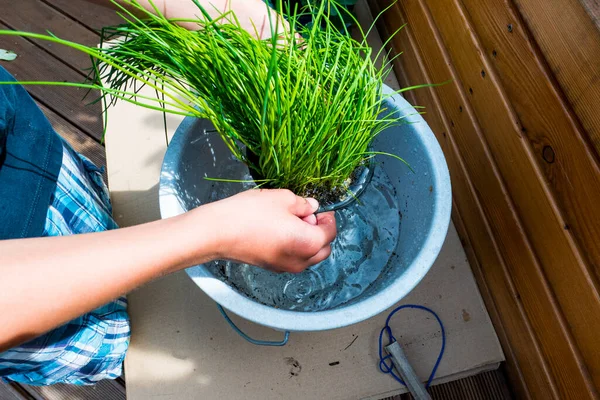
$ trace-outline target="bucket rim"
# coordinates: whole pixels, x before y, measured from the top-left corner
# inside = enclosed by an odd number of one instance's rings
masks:
[[[451,186],[449,173],[445,158],[436,137],[423,118],[409,102],[384,84],[382,94],[391,96],[387,100],[395,107],[395,111],[404,116],[410,124],[410,129],[418,135],[431,161],[434,200],[434,208],[432,217],[424,243],[414,259],[407,265],[406,270],[411,270],[412,279],[408,282],[398,279],[394,280],[381,291],[361,300],[329,310],[309,312],[278,309],[257,302],[239,293],[224,282],[215,277],[202,265],[194,266],[186,269],[187,275],[213,300],[229,311],[252,322],[278,330],[299,331],[319,331],[340,328],[360,322],[379,314],[397,303],[416,287],[427,273],[437,258],[447,235],[451,212]],[[162,178],[170,175],[166,169],[174,160],[178,151],[186,142],[182,132],[186,132],[197,119],[192,117],[186,117],[178,127],[166,153],[161,170],[160,187],[167,184]],[[182,214],[185,210],[175,207],[167,197],[175,195],[168,191],[159,190],[159,202],[161,217],[167,218]]]

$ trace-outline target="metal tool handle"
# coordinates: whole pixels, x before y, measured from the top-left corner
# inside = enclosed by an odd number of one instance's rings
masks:
[[[386,351],[390,354],[395,368],[405,383],[410,392],[413,396],[415,400],[431,400],[431,398],[425,387],[416,374],[400,345],[397,341],[394,341],[385,347]]]

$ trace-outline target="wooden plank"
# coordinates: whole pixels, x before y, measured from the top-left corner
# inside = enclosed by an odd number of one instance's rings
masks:
[[[510,256],[507,260],[511,269],[506,277],[514,276],[519,283],[519,293],[528,307],[528,314],[533,316],[533,321],[536,332],[544,332],[547,328],[558,334],[557,340],[569,335],[548,287],[543,285],[544,277],[524,237],[519,238],[520,226],[509,223],[511,211],[501,204],[494,204],[506,197],[504,189],[497,193],[490,183],[498,180],[486,172],[494,162],[485,149],[474,147],[479,140],[477,132],[473,132],[474,119],[470,118],[464,120],[462,110],[465,96],[463,90],[459,98],[446,87],[438,89],[444,108],[450,116],[451,125],[455,125],[452,133],[457,139],[471,174],[476,180],[479,194],[486,208],[485,213],[490,216],[496,237],[500,231],[505,233],[504,241],[498,242],[503,254]],[[440,40],[431,36],[430,32],[421,29],[431,24],[424,18],[414,19],[423,14],[422,7],[415,2],[408,1],[402,3],[405,8],[411,7],[409,17],[410,26],[414,29],[419,28],[416,36],[422,47],[422,54],[429,54],[426,59],[436,81],[444,81],[452,75],[446,68],[446,64],[453,65],[451,60],[443,61],[443,56],[439,55],[440,49],[434,44]],[[570,354],[570,344],[564,344],[561,351],[569,360],[576,371],[580,362]],[[556,351],[553,342],[546,339],[544,343],[546,352]],[[558,357],[553,361],[557,367],[565,366],[565,360]],[[534,385],[541,390],[545,390],[545,385]],[[466,209],[465,216],[472,214],[471,209]],[[545,303],[541,308],[539,302],[546,298]],[[471,131],[470,135],[464,136],[464,131]],[[539,373],[531,369],[529,375]],[[490,206],[500,208],[499,210],[489,209]],[[487,265],[491,274],[496,272]],[[562,372],[568,377],[568,369]],[[495,285],[500,285],[501,281],[496,281]],[[395,16],[389,20],[399,19]],[[440,70],[436,72],[436,64]],[[558,325],[562,329],[555,329]],[[462,39],[461,45],[466,41]],[[543,317],[538,313],[542,312]]]
[[[8,384],[3,382],[0,379],[0,399],[5,400],[28,400],[28,397],[26,397],[22,395],[16,390]]]
[[[42,51],[34,44],[20,37],[0,36],[0,48],[14,50],[18,55],[16,60],[2,64],[18,81],[48,81],[83,82],[83,77],[65,64],[46,52]],[[87,107],[86,102],[92,99],[82,100],[87,90],[78,88],[52,87],[41,85],[32,85],[27,87],[28,91],[39,101],[58,114],[72,123],[87,134],[98,139],[102,137],[102,130],[101,107],[98,103]],[[9,29],[6,25],[0,23],[0,29]]]
[[[454,199],[460,204],[459,209],[466,210],[465,219],[475,240],[470,248],[467,241],[466,249],[472,248],[475,256],[470,258],[471,266],[477,276],[481,277],[483,273],[478,266],[483,265],[487,267],[487,280],[493,284],[495,300],[502,310],[504,325],[498,319],[494,320],[496,328],[502,341],[502,331],[506,332],[510,340],[503,340],[503,346],[509,362],[513,387],[523,387],[527,384],[547,390],[553,388],[552,381],[545,373],[546,369],[534,337],[526,319],[514,300],[519,296],[510,283],[510,279],[505,271],[501,257],[485,223],[485,217],[477,200],[471,193],[475,192],[474,188],[463,185],[468,181],[468,175],[464,172],[464,177],[455,177],[453,171],[464,168],[453,160],[460,160],[459,156],[453,158],[450,152],[445,151],[446,156],[452,176]],[[424,66],[411,67],[412,59],[419,57],[414,45],[398,45],[396,50],[406,52],[400,59],[410,71],[417,69],[426,70]],[[425,103],[421,100],[417,103],[428,107],[426,117],[430,125],[436,126],[437,113],[443,109],[439,103]],[[398,9],[393,9],[386,20],[391,26],[391,30],[395,29],[394,23],[399,24],[403,21]],[[446,120],[444,134],[455,129],[454,122]],[[431,79],[414,78],[406,84],[413,84]],[[403,34],[393,43],[403,42]],[[515,348],[515,358],[511,359],[513,352],[511,345]],[[407,30],[411,31],[415,24],[410,24]],[[488,310],[493,309],[487,301]],[[483,280],[479,278],[480,288]],[[522,374],[526,376],[526,380],[522,378]],[[433,97],[437,96],[435,89]],[[449,139],[454,135],[448,134]],[[418,22],[426,25],[427,22]],[[518,369],[523,368],[523,373]],[[546,397],[551,396],[547,392]]]
[[[538,336],[545,344],[545,353],[555,374],[561,377],[557,382],[563,394],[573,394],[572,390],[580,390],[582,395],[592,395],[595,391],[580,360],[582,354],[595,381],[600,385],[600,359],[594,356],[599,349],[595,329],[600,329],[600,299],[595,278],[590,272],[558,214],[554,200],[549,194],[538,167],[533,161],[528,142],[523,140],[515,113],[498,82],[496,74],[485,56],[460,3],[456,2],[452,8],[430,1],[428,5],[434,21],[447,48],[464,94],[470,87],[478,96],[479,101],[469,101],[464,97],[454,104],[456,117],[460,118],[462,102],[470,118],[478,122],[491,152],[488,158],[495,160],[514,205],[514,210],[522,222],[521,226],[543,268],[530,270],[534,275],[517,282],[522,296],[527,289],[537,289],[536,299],[531,299],[528,309],[529,320],[536,320],[540,327],[549,327],[549,331],[539,330]],[[543,317],[539,313],[539,296],[546,296],[550,302]],[[497,237],[510,242],[517,231],[509,230],[496,233]],[[490,213],[497,212],[491,199],[484,203]],[[563,340],[564,353],[558,357],[556,345]],[[515,267],[520,264],[521,252],[513,254]],[[520,266],[512,271],[513,276],[527,269]],[[567,367],[565,360],[567,356],[573,360],[573,364]],[[485,190],[486,181],[481,181],[480,190]],[[572,333],[575,343],[570,340],[569,329]],[[531,283],[531,277],[539,282]],[[406,2],[407,7],[415,2]],[[572,296],[575,290],[579,296]]]
[[[510,400],[513,398],[506,384],[506,382],[501,370],[494,370],[445,384],[432,386],[428,390],[434,400]],[[411,400],[414,398],[407,393],[402,395],[385,398],[380,400]]]
[[[581,3],[591,18],[592,20],[596,25],[599,30],[600,28],[600,1],[596,0],[580,0]]]
[[[10,0],[0,0],[0,8],[2,12],[0,16],[0,21],[12,29],[45,34],[49,31],[60,38],[95,47],[100,41],[99,36],[75,21],[39,0],[21,0],[17,3]],[[91,67],[90,58],[86,54],[74,49],[42,40],[31,40],[37,45],[57,58],[63,60],[68,64],[81,72],[83,78],[88,74],[82,70]]]
[[[88,400],[126,400],[125,389],[115,381],[107,380],[103,380],[92,386],[81,386],[62,384],[58,384],[50,386],[24,386],[25,389],[32,395],[45,400],[79,400],[83,399]]]
[[[40,0],[52,6],[71,18],[77,21],[91,30],[95,31],[99,31],[102,27],[116,25],[124,22],[116,13],[114,9],[91,2],[83,0]],[[108,5],[109,0],[105,1]]]
[[[487,372],[468,378],[454,382],[445,385],[433,386],[429,389],[432,397],[437,400],[462,400],[466,399],[473,400],[509,400],[512,398],[507,388],[502,374],[499,370]]]
[[[544,373],[546,369],[531,329],[522,309],[514,300],[518,295],[510,283],[506,268],[486,222],[480,205],[474,195],[474,190],[457,147],[452,136],[447,134],[452,128],[450,123],[443,115],[436,89],[406,92],[417,99],[412,103],[426,106],[426,118],[429,124],[437,135],[448,163],[453,185],[453,197],[458,206],[454,208],[454,222],[459,230],[472,268],[507,358],[512,386],[521,398],[527,398],[527,384],[544,389],[553,387],[550,377]],[[395,62],[407,80],[400,79],[403,86],[431,81],[424,66],[412,34],[411,25],[391,43],[395,51],[405,53]],[[380,26],[388,35],[404,23],[404,18],[397,7],[386,14]],[[376,13],[381,10],[376,1],[372,1],[371,5]],[[486,278],[492,284],[493,294],[487,290]],[[466,210],[464,220],[459,216],[458,209]],[[481,265],[487,266],[485,280]],[[468,231],[477,239],[470,242]],[[469,229],[460,229],[465,221]],[[496,309],[502,309],[502,319]],[[551,396],[547,392],[546,399]]]
[[[542,0],[513,0],[522,15],[551,68],[563,91],[581,121],[597,151],[600,151],[600,30],[588,12],[594,2],[587,0],[563,0],[558,2]],[[597,2],[593,9],[598,10]]]
[[[484,50],[485,54],[489,55],[502,86],[519,119],[520,133],[529,140],[537,164],[552,192],[552,196],[558,204],[563,224],[568,228],[594,268],[595,275],[600,276],[600,223],[600,209],[597,205],[600,200],[600,169],[593,150],[589,147],[583,130],[557,87],[551,73],[529,34],[522,26],[518,12],[503,0],[488,0],[483,8],[479,0],[464,0],[463,3]],[[479,93],[472,93],[473,101],[480,101]],[[507,21],[511,22],[512,29],[507,29]]]
[[[545,395],[548,399],[554,386],[548,374],[535,337],[522,309],[514,300],[518,295],[513,286],[508,272],[493,240],[480,203],[474,195],[475,191],[465,171],[459,176],[454,172],[465,169],[457,148],[453,143],[454,150],[445,152],[452,178],[454,197],[461,205],[460,209],[466,210],[465,219],[469,226],[469,232],[477,239],[472,242],[476,257],[469,260],[476,276],[483,276],[495,286],[495,301],[502,310],[504,324],[499,323],[498,318],[494,322],[501,341],[504,337],[500,332],[505,331],[510,340],[502,340],[508,363],[513,367],[510,369],[513,386],[522,387],[527,383],[532,386],[541,388],[540,391],[549,390]],[[442,136],[454,143],[453,134],[446,134],[454,129],[451,122],[444,116],[444,121],[437,122],[437,110],[442,110],[439,101],[428,101],[422,96],[418,96],[420,99],[417,104],[426,106],[428,122],[436,132],[442,131]],[[399,59],[409,65],[413,59],[418,57],[417,53],[408,52],[409,48],[417,48],[411,44],[410,46],[404,45],[400,47],[406,53]],[[406,84],[431,81],[425,78],[414,78]],[[389,20],[398,20],[399,14],[395,13]],[[407,36],[411,37],[412,27],[409,26]],[[433,90],[432,98],[437,98],[437,92]],[[480,270],[477,266],[485,266],[486,270]],[[446,140],[439,139],[443,147]],[[490,311],[489,300],[486,305]],[[426,92],[419,90],[418,95]],[[424,71],[425,67],[417,67]],[[509,358],[514,354],[516,358]]]

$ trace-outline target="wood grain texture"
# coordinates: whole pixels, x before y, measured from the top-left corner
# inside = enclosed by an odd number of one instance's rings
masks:
[[[528,139],[535,159],[560,210],[559,218],[571,233],[594,269],[596,276],[600,276],[600,223],[600,207],[595,206],[600,196],[600,170],[593,151],[588,145],[584,131],[557,86],[550,70],[530,34],[522,24],[518,12],[504,1],[490,0],[483,8],[478,1],[464,0],[463,3],[484,50],[496,72],[502,87],[517,117],[522,135]]]
[[[454,126],[452,131],[466,160],[467,167],[478,164],[482,167],[471,168],[469,174],[475,182],[477,196],[481,198],[481,204],[497,239],[508,269],[505,273],[507,283],[514,282],[516,293],[524,304],[530,322],[535,332],[542,331],[563,325],[552,294],[543,277],[543,273],[527,239],[522,232],[522,226],[515,215],[514,207],[505,195],[509,189],[503,184],[500,169],[491,174],[496,164],[486,136],[484,132],[486,128],[476,114],[473,102],[467,99],[468,88],[461,88],[461,70],[456,67],[456,60],[449,49],[446,59],[452,61],[452,76],[460,87],[453,91],[451,87],[439,90],[444,110],[453,122]],[[561,344],[558,351],[565,359],[558,357],[554,360],[555,367],[560,368],[566,365],[577,366],[577,360],[569,356],[569,344],[562,341],[568,334],[564,333],[551,340],[540,339],[542,349],[553,349],[556,341]],[[417,19],[420,10],[427,10],[422,3],[406,2],[407,12],[411,26],[430,27],[436,30],[432,17],[428,21],[424,11],[421,19]],[[484,97],[490,106],[499,107],[492,100],[493,93],[485,93]],[[436,50],[427,45],[423,40],[419,40],[422,45],[425,54]],[[467,40],[453,32],[449,34],[463,45]],[[429,65],[438,82],[445,72],[436,73],[434,65]],[[569,378],[569,370],[565,369],[562,374]],[[472,90],[484,90],[478,86],[473,85]],[[440,43],[442,38],[433,39]],[[458,23],[453,21],[446,26]],[[482,70],[476,66],[478,73]],[[489,164],[486,171],[484,165]],[[419,33],[419,39],[424,38]],[[481,264],[485,268],[490,266]]]
[[[43,34],[50,32],[60,38],[95,47],[99,42],[99,36],[63,14],[39,0],[19,0],[19,6],[14,8],[14,1],[6,0],[0,0],[0,7],[1,11],[0,20],[12,29]],[[35,44],[48,53],[62,60],[68,60],[67,64],[85,77],[88,73],[83,71],[91,66],[90,59],[86,54],[74,49],[42,40],[31,40]]]
[[[0,381],[0,399],[5,400],[21,400],[24,398],[19,392],[9,385],[4,383]]]
[[[590,16],[592,20],[599,29],[600,29],[600,1],[598,0],[580,0],[581,4],[582,4],[586,11]]]
[[[435,25],[439,28],[464,90],[470,88],[481,98],[470,101],[474,117],[480,125],[482,133],[490,149],[490,159],[496,162],[521,223],[522,229],[543,269],[536,271],[540,286],[538,294],[545,293],[553,304],[555,294],[560,310],[555,303],[551,312],[556,315],[556,324],[551,322],[551,316],[547,313],[540,322],[553,333],[557,324],[564,330],[568,329],[561,315],[561,310],[579,348],[597,385],[600,384],[600,360],[595,354],[598,343],[595,329],[600,329],[600,301],[595,276],[591,275],[583,256],[576,247],[558,212],[554,198],[548,192],[548,187],[540,175],[539,166],[533,161],[530,145],[521,134],[514,110],[488,59],[484,54],[460,3],[456,2],[456,12],[448,12],[448,7],[440,7],[440,2],[429,2]],[[570,373],[572,366],[566,367],[563,353],[550,364],[562,378],[558,383],[564,383],[565,395],[574,387],[582,388],[581,382],[572,381],[575,376]],[[546,356],[555,355],[556,344],[563,336],[568,347],[573,348],[568,332],[548,339]],[[540,317],[538,310],[528,313],[532,321]],[[529,278],[522,282],[522,290],[532,286]],[[503,231],[498,236],[505,236],[515,231]],[[578,290],[578,296],[573,296],[574,290]],[[585,370],[581,374],[585,379]],[[542,338],[550,336],[546,333]]]
[[[519,398],[527,398],[525,390],[518,390],[529,384],[547,391],[546,396],[552,397],[554,385],[549,375],[545,373],[546,369],[544,361],[539,352],[537,343],[520,304],[513,299],[520,297],[509,279],[504,278],[507,274],[504,263],[489,227],[478,199],[474,196],[475,190],[470,180],[451,132],[455,128],[455,124],[443,115],[437,90],[430,89],[408,92],[407,97],[415,103],[426,107],[426,119],[438,137],[448,162],[453,186],[454,200],[457,205],[454,211],[454,221],[458,229],[463,225],[463,218],[456,218],[459,209],[470,210],[464,216],[464,221],[469,228],[461,230],[465,248],[470,256],[470,263],[477,278],[489,312],[497,328],[497,332],[505,350],[512,385],[520,393]],[[431,82],[412,34],[413,26],[411,25],[391,43],[397,52],[403,51],[404,55],[396,60],[406,86],[411,82]],[[399,9],[393,8],[384,17],[379,29],[388,33],[395,31],[405,21]],[[486,296],[485,283],[483,276],[490,282],[490,287],[495,291],[494,295]],[[495,309],[501,309],[503,318],[501,319]],[[469,233],[477,240],[469,240]],[[380,9],[374,1],[371,6]],[[481,266],[487,267],[484,271]]]
[[[22,386],[32,397],[47,400],[125,400],[125,388],[115,381],[109,380],[103,380],[92,386],[78,386],[74,385],[60,384],[49,386]]]
[[[427,390],[433,400],[511,400],[513,397],[507,389],[504,376],[500,370],[497,370],[484,373],[468,378],[442,385],[434,385]],[[380,400],[411,400],[414,398],[407,393],[402,395],[386,398]]]
[[[14,50],[18,55],[15,61],[2,64],[18,81],[47,81],[82,82],[84,77],[64,63],[53,56],[39,49],[35,44],[20,37],[0,36],[0,48]],[[85,105],[84,97],[87,91],[79,88],[53,87],[41,85],[28,85],[27,89],[35,99],[41,102],[46,106],[72,123],[87,134],[98,139],[102,136],[101,108],[99,103],[89,106]],[[10,29],[5,24],[0,23],[0,29]]]
[[[520,397],[551,398],[593,398],[597,396],[598,343],[589,324],[598,326],[600,315],[596,277],[592,268],[600,236],[594,215],[600,198],[598,164],[577,116],[570,107],[537,46],[519,24],[515,9],[501,0],[440,2],[421,0],[406,0],[393,7],[384,18],[383,25],[391,32],[406,18],[414,43],[396,39],[393,44],[397,51],[405,51],[399,61],[404,85],[453,79],[455,83],[434,89],[437,103],[418,91],[411,99],[427,107],[426,118],[434,130],[442,130],[457,147],[452,153],[443,145],[453,180],[456,218],[460,215],[466,241],[472,247],[471,264],[484,292],[487,304],[496,325],[508,358],[510,378]],[[462,169],[471,186],[458,183],[453,169]],[[406,59],[422,55],[422,66]],[[388,1],[371,1],[382,7]],[[581,308],[582,297],[587,306]]]
[[[115,11],[109,7],[109,0],[106,1],[107,6],[103,6],[95,3],[84,0],[40,0],[51,6],[78,22],[89,30],[97,32],[106,26],[110,26],[123,23],[123,20],[117,15]]]
[[[598,24],[598,3],[592,0],[565,0],[557,1],[535,0],[513,0],[545,57],[573,109],[581,121],[598,154],[600,150],[600,30]]]

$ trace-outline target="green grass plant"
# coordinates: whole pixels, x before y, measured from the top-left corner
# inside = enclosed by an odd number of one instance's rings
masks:
[[[197,1],[198,15],[185,20],[166,19],[157,8],[154,14],[144,10],[136,0],[128,0],[129,6],[140,12],[132,13],[122,6],[119,12],[124,24],[103,29],[103,40],[110,40],[110,46],[89,47],[48,35],[0,30],[3,35],[18,35],[47,40],[77,49],[90,55],[94,64],[87,83],[42,82],[46,84],[79,86],[101,91],[101,99],[107,106],[120,98],[144,107],[175,114],[209,119],[234,155],[249,165],[270,187],[287,188],[299,194],[338,190],[347,186],[349,178],[357,167],[376,154],[369,147],[375,137],[386,128],[403,122],[396,115],[386,113],[382,82],[391,67],[391,59],[377,69],[371,49],[366,42],[367,32],[360,31],[362,39],[356,40],[329,21],[333,9],[337,15],[345,10],[332,0],[323,0],[317,9],[287,11],[289,29],[283,30],[279,20],[269,20],[271,32],[285,32],[264,40],[242,29],[234,13],[228,11],[213,20]],[[298,24],[299,16],[310,11],[314,23],[309,27]],[[144,85],[154,88],[157,97],[139,95],[139,88]],[[198,24],[198,30],[189,30],[179,26],[182,22]]]

